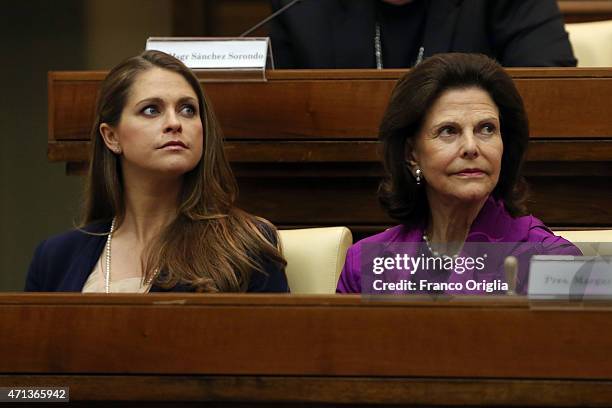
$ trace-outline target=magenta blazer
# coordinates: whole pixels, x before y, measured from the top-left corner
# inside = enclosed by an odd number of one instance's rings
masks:
[[[502,201],[489,197],[473,223],[466,239],[466,243],[512,243],[501,245],[506,253],[500,254],[495,262],[491,257],[486,263],[493,266],[481,271],[472,270],[459,274],[449,271],[426,271],[418,270],[413,274],[404,272],[403,278],[416,282],[422,279],[432,282],[462,282],[464,287],[462,291],[444,292],[450,294],[483,294],[488,292],[478,289],[467,289],[465,284],[468,280],[481,281],[506,281],[503,266],[503,260],[510,255],[516,256],[519,262],[519,268],[517,278],[517,293],[524,294],[527,290],[529,263],[531,256],[538,254],[582,255],[579,249],[568,241],[557,236],[538,219],[530,215],[514,218],[507,212]],[[423,240],[424,224],[413,227],[400,225],[360,241],[349,248],[344,266],[337,285],[337,293],[362,293],[362,278],[366,278],[370,283],[373,273],[370,267],[361,268],[361,263],[372,257],[370,252],[362,261],[362,253],[373,250],[385,252],[384,248],[393,244],[405,243],[400,246],[404,253],[408,252],[410,256],[421,256],[420,251],[425,251],[425,256],[431,256]],[[418,289],[401,292],[416,294],[433,292]],[[387,251],[387,255],[393,255],[399,245],[392,245],[393,250]],[[363,293],[374,294],[369,286],[364,288]]]

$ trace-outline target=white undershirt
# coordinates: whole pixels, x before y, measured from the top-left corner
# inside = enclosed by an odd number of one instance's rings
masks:
[[[113,281],[111,278],[110,287],[110,293],[148,293],[151,287],[150,284],[143,285],[142,277],[131,277]],[[104,276],[102,272],[102,257],[100,257],[92,272],[83,286],[82,293],[105,293]]]

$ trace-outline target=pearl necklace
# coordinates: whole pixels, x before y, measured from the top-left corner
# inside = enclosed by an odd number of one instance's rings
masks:
[[[110,293],[110,275],[111,247],[112,235],[114,231],[115,223],[116,218],[113,218],[112,221],[109,233],[108,233],[106,242],[105,251],[106,264],[105,267],[105,293]]]
[[[441,254],[437,251],[433,250],[428,237],[426,233],[424,233],[422,238],[426,245],[430,253],[435,257],[441,257],[445,259],[450,258],[448,259],[453,258],[453,259],[458,257],[458,253],[451,255]]]
[[[107,236],[107,239],[105,247],[105,260],[106,258],[104,285],[105,293],[110,293],[111,259],[111,247],[112,235],[114,231],[115,227],[116,218],[113,218],[111,224],[110,230]],[[152,277],[145,282],[146,286],[150,285],[157,275],[159,269],[156,269]]]

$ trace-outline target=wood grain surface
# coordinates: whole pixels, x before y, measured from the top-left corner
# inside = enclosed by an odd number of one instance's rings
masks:
[[[221,82],[199,71],[200,81],[212,100],[226,138],[226,152],[236,173],[241,191],[239,204],[250,212],[266,217],[280,227],[346,225],[359,237],[375,233],[394,223],[379,206],[376,195],[377,187],[384,173],[380,164],[380,145],[377,141],[377,128],[395,82],[407,70],[268,70],[266,82]],[[525,172],[531,184],[529,210],[549,225],[556,227],[612,227],[612,99],[612,68],[564,68],[532,69],[509,69],[524,99],[532,128]],[[66,163],[70,174],[85,174],[89,151],[89,134],[97,90],[106,72],[49,72],[49,124],[48,159]]]
[[[534,303],[519,297],[499,297],[367,299],[358,296],[236,295],[159,294],[152,295],[2,294],[0,298],[0,386],[70,385],[73,400],[150,401],[209,401],[304,404],[360,403],[442,405],[463,405],[602,406],[612,403],[612,337],[609,332],[612,303]]]

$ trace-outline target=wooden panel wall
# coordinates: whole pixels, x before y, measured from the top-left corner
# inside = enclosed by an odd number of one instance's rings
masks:
[[[280,227],[348,225],[358,237],[378,231],[394,223],[377,204],[376,191],[382,174],[376,137],[378,125],[394,83],[404,71],[348,70],[318,71],[269,71],[269,81],[263,83],[211,82],[202,79],[204,87],[213,102],[227,140],[226,150],[234,168],[241,188],[240,203],[245,209],[269,219]],[[524,99],[530,120],[532,133],[525,173],[532,187],[529,210],[553,227],[607,227],[612,225],[612,118],[611,112],[612,69],[515,69],[510,70]],[[97,87],[104,76],[103,72],[51,73],[50,78],[50,121],[49,160],[67,162],[71,171],[83,171],[81,163],[87,160],[89,132]]]
[[[237,36],[268,16],[271,12],[268,0],[174,0],[174,35],[179,36]],[[267,29],[263,27],[250,36],[267,36]]]
[[[612,19],[612,0],[558,0],[559,7],[564,17],[566,23],[573,23],[595,21],[608,20]]]

